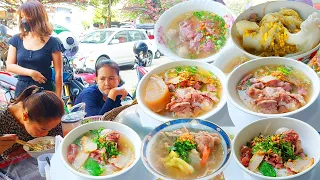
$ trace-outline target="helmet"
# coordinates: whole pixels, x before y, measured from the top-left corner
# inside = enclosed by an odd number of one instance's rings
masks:
[[[143,55],[146,55],[148,51],[148,47],[147,44],[142,41],[139,41],[135,43],[133,48],[133,52],[137,55],[141,55],[139,54],[143,53]]]
[[[78,49],[78,47],[79,43],[77,39],[71,32],[65,31],[60,33],[57,36],[61,42],[62,48],[63,48],[63,52],[69,54],[71,56],[75,55],[77,53]]]

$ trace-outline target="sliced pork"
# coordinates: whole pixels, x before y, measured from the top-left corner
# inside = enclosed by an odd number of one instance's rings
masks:
[[[188,88],[184,88],[176,89],[174,95],[176,95],[172,97],[171,102],[167,104],[166,109],[170,110],[170,111],[174,112],[176,117],[190,117],[195,116],[204,111],[212,107],[213,104],[219,102],[219,99],[213,93],[209,92],[202,92],[191,87],[186,87]]]
[[[199,131],[198,133],[194,134],[195,136],[195,141],[197,144],[197,149],[202,153],[205,147],[207,147],[211,149],[211,150],[213,149],[215,144],[220,144],[221,142],[221,141],[220,137],[216,134],[207,132],[208,131]]]

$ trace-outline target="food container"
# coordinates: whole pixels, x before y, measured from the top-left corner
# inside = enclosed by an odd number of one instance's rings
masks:
[[[174,178],[168,177],[160,172],[156,169],[157,166],[151,163],[152,148],[158,137],[160,133],[164,132],[171,131],[183,128],[186,128],[190,130],[190,132],[206,131],[210,133],[216,133],[220,137],[223,150],[223,157],[222,162],[213,172],[201,177],[195,179],[198,180],[206,180],[211,179],[216,176],[220,174],[228,165],[230,161],[231,155],[231,141],[229,137],[226,132],[217,125],[211,122],[198,119],[176,119],[160,125],[150,132],[144,139],[142,143],[141,152],[141,158],[144,165],[153,175],[162,179],[167,180],[172,180]]]
[[[302,111],[307,108],[314,103],[318,96],[319,95],[320,87],[319,79],[316,73],[310,67],[305,64],[298,61],[292,61],[292,59],[285,58],[279,57],[268,57],[266,58],[261,58],[249,61],[242,65],[238,67],[232,72],[229,75],[227,79],[226,90],[227,97],[228,99],[228,103],[230,103],[238,109],[246,113],[257,117],[255,120],[259,119],[258,117],[278,117],[291,116],[296,114]],[[237,87],[238,83],[242,80],[247,73],[255,69],[265,65],[287,65],[292,67],[302,72],[310,79],[312,87],[311,92],[311,96],[310,94],[309,100],[305,105],[296,110],[290,112],[279,114],[265,114],[254,111],[245,105],[243,101],[241,100],[237,91]],[[238,127],[243,127],[249,123],[253,122],[253,119],[245,118],[233,118],[233,123]]]
[[[314,12],[318,12],[318,10],[313,7],[308,5],[304,3],[291,1],[271,1],[273,2],[268,2],[252,7],[251,7],[239,15],[236,19],[234,23],[234,26],[232,26],[231,33],[232,40],[237,47],[241,51],[248,56],[253,59],[257,58],[261,58],[248,52],[243,48],[238,36],[239,35],[235,24],[240,21],[242,20],[249,19],[251,14],[257,14],[258,17],[263,17],[265,14],[279,11],[283,8],[290,8],[298,12],[298,13],[303,20],[307,19],[308,16]],[[300,61],[307,61],[313,57],[319,48],[320,46],[320,42],[317,46],[307,52],[298,55],[290,56],[285,56]]]
[[[34,144],[39,144],[37,143],[46,144],[53,144],[52,147],[52,148],[40,151],[30,151],[30,149],[29,147],[24,145],[23,148],[31,157],[36,158],[43,154],[50,153],[54,153],[55,151],[55,137],[49,136],[44,136],[46,137],[42,137],[36,138],[27,142],[27,143]]]
[[[306,123],[302,121],[296,119],[285,117],[279,118],[269,118],[261,119],[248,125],[239,131],[239,132],[235,137],[233,141],[232,152],[237,165],[247,174],[251,177],[249,178],[263,180],[261,179],[276,180],[284,179],[297,180],[305,180],[310,179],[311,173],[315,166],[319,163],[320,157],[320,143],[320,137],[317,131],[313,127]],[[261,133],[264,135],[270,135],[274,134],[278,129],[284,127],[293,130],[298,133],[302,148],[304,153],[308,155],[308,157],[314,157],[314,162],[312,166],[302,172],[291,176],[281,177],[269,177],[258,174],[251,171],[242,165],[240,158],[240,147],[250,141]]]
[[[177,4],[164,12],[160,17],[157,22],[155,28],[155,41],[157,48],[158,46],[159,51],[172,60],[176,61],[179,60],[188,60],[187,58],[183,58],[179,56],[175,53],[170,50],[164,41],[165,39],[165,32],[172,21],[178,16],[189,12],[196,11],[208,11],[216,14],[223,18],[228,26],[227,39],[226,44],[216,53],[208,57],[200,59],[196,59],[197,61],[210,62],[214,61],[218,57],[220,52],[225,50],[226,47],[230,45],[232,41],[230,37],[230,30],[236,16],[235,16],[233,12],[224,5],[220,3],[210,0],[190,0]]]
[[[94,122],[91,122],[80,126],[74,129],[66,135],[66,136],[62,142],[59,147],[59,154],[62,162],[66,168],[80,178],[91,179],[105,179],[114,178],[126,172],[132,168],[137,163],[140,158],[140,154],[141,140],[137,133],[133,130],[127,126],[120,123],[108,121],[98,121]],[[113,174],[102,176],[94,176],[82,173],[72,168],[68,161],[68,153],[67,155],[69,145],[72,143],[79,137],[90,130],[98,129],[102,127],[108,129],[114,130],[126,136],[132,144],[134,148],[134,161],[127,167]]]
[[[220,99],[216,106],[207,112],[197,117],[197,118],[202,119],[206,119],[212,116],[221,110],[221,109],[226,103],[226,97],[225,93],[226,89],[225,84],[226,78],[224,73],[219,69],[214,66],[204,62],[198,61],[193,61],[186,60],[182,61],[176,61],[172,62],[159,66],[156,68],[147,73],[142,79],[138,85],[137,90],[137,99],[139,106],[142,110],[144,112],[149,116],[159,121],[164,122],[175,119],[175,117],[171,117],[163,115],[161,115],[152,111],[146,104],[144,98],[145,91],[147,84],[148,81],[151,76],[151,75],[156,74],[162,73],[171,68],[182,66],[196,66],[205,70],[207,70],[211,72],[219,79],[222,86],[222,89],[221,94],[219,97]]]

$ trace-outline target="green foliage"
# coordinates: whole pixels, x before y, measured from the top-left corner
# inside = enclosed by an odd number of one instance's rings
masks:
[[[90,22],[86,20],[82,20],[84,21],[81,21],[82,25],[84,28],[85,29],[91,28],[90,27]],[[88,119],[87,122],[90,122]]]
[[[144,23],[151,22],[155,22],[160,16],[166,10],[178,3],[182,2],[187,0],[127,0],[125,4],[124,5],[123,10],[125,17],[129,18],[130,19],[135,19],[139,17],[141,22]]]

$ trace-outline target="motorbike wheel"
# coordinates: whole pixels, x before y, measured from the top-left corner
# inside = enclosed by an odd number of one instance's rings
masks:
[[[146,67],[151,66],[153,58],[153,55],[151,51],[148,51],[147,56],[147,58]]]

